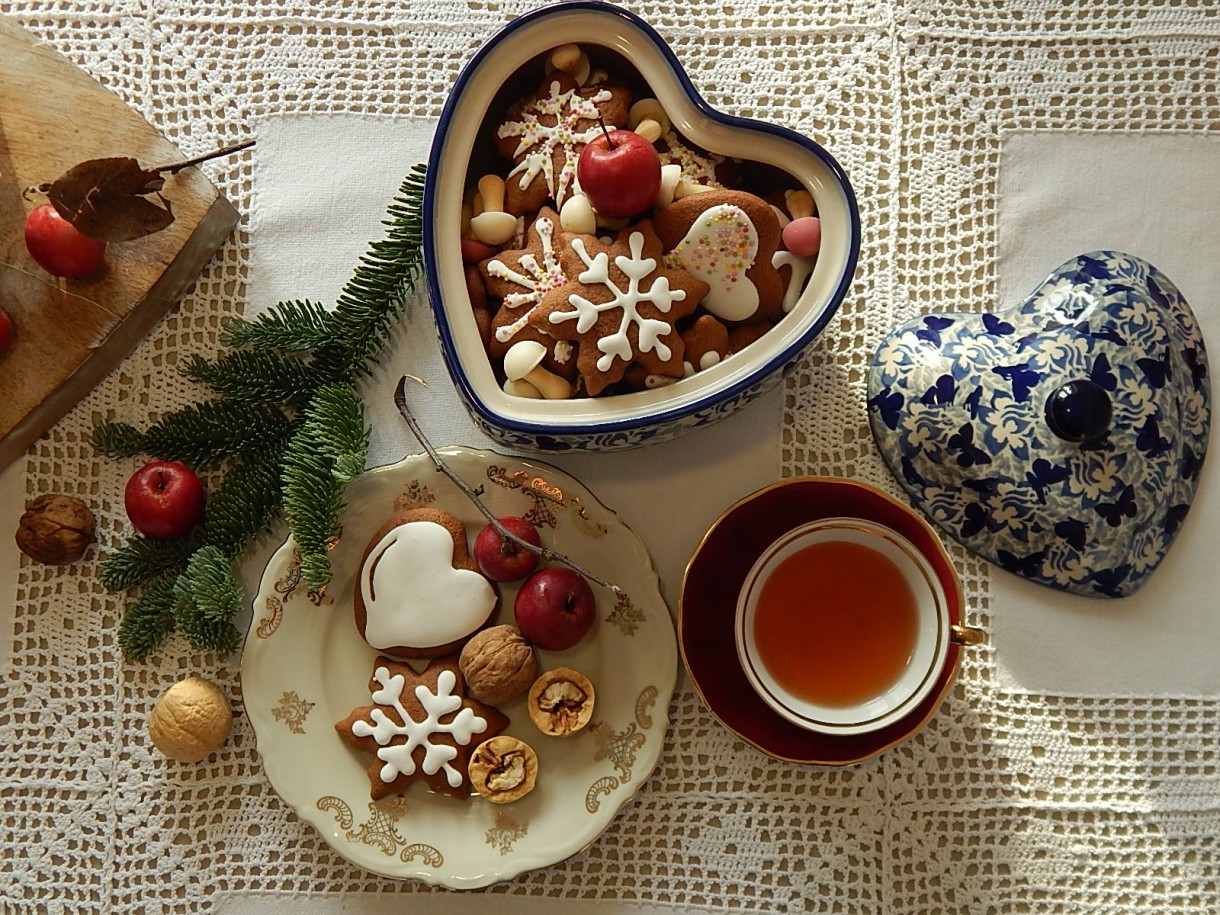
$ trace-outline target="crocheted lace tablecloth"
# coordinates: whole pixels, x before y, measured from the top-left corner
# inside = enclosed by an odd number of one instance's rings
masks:
[[[598,842],[571,860],[486,892],[543,900],[751,912],[833,913],[1214,912],[1220,907],[1220,707],[1216,699],[1042,695],[1001,684],[993,647],[971,652],[944,709],[917,738],[864,765],[832,770],[771,762],[723,731],[686,685],[675,698],[666,754],[651,781]],[[868,357],[887,328],[924,310],[969,310],[996,297],[998,176],[1003,138],[1016,131],[1176,132],[1215,135],[1220,129],[1220,6],[1206,2],[1061,4],[1058,0],[829,0],[822,2],[626,3],[668,39],[704,98],[725,111],[785,124],[822,142],[844,164],[860,201],[864,238],[857,277],[842,309],[786,385],[782,473],[850,476],[898,492],[870,438],[864,403]],[[239,898],[331,898],[339,894],[443,894],[369,875],[349,865],[289,812],[266,781],[244,716],[224,751],[200,766],[170,766],[149,748],[144,726],[155,696],[178,677],[203,672],[240,698],[236,667],[175,644],[146,665],[123,661],[114,638],[123,605],[96,582],[96,557],[69,572],[20,561],[0,699],[0,913],[211,913]],[[289,113],[435,118],[463,62],[502,24],[535,4],[513,0],[327,0],[312,6],[274,0],[230,4],[212,0],[25,0],[0,7],[134,106],[190,156],[246,139],[265,118]],[[216,354],[221,322],[245,308],[249,252],[245,222],[182,302],[109,378],[29,451],[20,488],[26,499],[53,490],[80,496],[97,509],[101,552],[118,544],[126,527],[119,494],[132,464],[98,459],[87,440],[95,420],[111,416],[142,422],[200,395],[174,368],[185,356]],[[247,217],[258,206],[252,154],[207,165],[207,172]],[[953,545],[976,625],[991,629],[990,569]]]

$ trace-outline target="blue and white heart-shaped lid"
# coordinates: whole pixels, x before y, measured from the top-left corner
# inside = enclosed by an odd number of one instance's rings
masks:
[[[1198,485],[1210,428],[1210,389],[1204,343],[1192,311],[1174,284],[1151,264],[1123,253],[1099,250],[1061,264],[1019,307],[997,314],[925,315],[892,331],[877,349],[869,372],[868,402],[873,435],[892,472],[930,519],[970,549],[1013,572],[1050,587],[1092,596],[1120,597],[1133,593],[1161,562],[1185,518]]]

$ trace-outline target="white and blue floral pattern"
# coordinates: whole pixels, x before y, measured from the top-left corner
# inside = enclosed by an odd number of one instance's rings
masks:
[[[1210,427],[1210,387],[1204,343],[1190,307],[1173,284],[1153,266],[1131,255],[1099,250],[1060,265],[1020,306],[1000,314],[925,315],[888,334],[877,350],[869,373],[868,400],[872,432],[890,469],[924,512],[963,545],[1010,571],[1050,587],[1091,596],[1120,597],[1133,593],[1161,562],[1187,514],[1200,478]],[[1109,400],[1110,416],[1102,431],[1077,444],[1048,415],[1048,400],[1070,382]]]

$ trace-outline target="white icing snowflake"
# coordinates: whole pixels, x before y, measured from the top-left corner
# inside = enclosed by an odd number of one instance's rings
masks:
[[[411,753],[419,746],[426,750],[421,770],[430,776],[443,770],[450,786],[457,789],[463,782],[463,775],[449,763],[458,755],[455,747],[430,742],[435,734],[451,734],[460,745],[469,745],[474,735],[487,729],[487,722],[468,707],[463,708],[463,699],[452,692],[456,685],[456,677],[451,670],[444,670],[438,676],[436,694],[420,683],[414,692],[426,714],[420,722],[411,718],[401,702],[406,679],[402,675],[390,676],[388,669],[382,665],[375,670],[374,678],[382,687],[372,693],[373,703],[393,708],[402,719],[401,725],[378,708],[371,709],[372,724],[362,719],[353,722],[352,733],[358,737],[372,736],[381,748],[376,754],[385,763],[380,772],[381,780],[387,784],[394,781],[400,774],[413,775],[417,767]],[[440,719],[453,712],[458,712],[450,722],[442,723]],[[404,742],[392,743],[403,735],[408,739]]]
[[[573,311],[553,311],[549,316],[550,322],[556,324],[575,319],[577,334],[586,333],[596,325],[602,313],[621,308],[622,316],[616,331],[597,340],[597,347],[603,354],[596,363],[598,371],[608,372],[616,356],[629,363],[633,360],[633,348],[627,333],[633,324],[638,330],[638,348],[641,353],[654,351],[660,360],[668,361],[673,351],[660,339],[673,331],[671,323],[641,315],[638,308],[641,304],[650,303],[663,314],[667,314],[675,302],[686,300],[686,291],[679,289],[671,289],[668,278],[663,274],[657,277],[647,291],[640,290],[640,281],[653,274],[658,268],[657,259],[642,257],[646,237],[640,232],[632,232],[629,238],[630,258],[619,254],[615,258],[614,264],[628,279],[628,287],[621,290],[609,276],[609,255],[603,251],[590,258],[582,237],[572,240],[572,248],[588,268],[577,277],[582,284],[600,283],[615,295],[609,302],[597,304],[574,292],[567,299]]]
[[[542,245],[542,264],[530,252],[519,257],[520,272],[512,270],[508,265],[499,260],[493,260],[487,264],[488,273],[494,277],[505,280],[521,287],[525,291],[511,293],[504,297],[503,304],[512,310],[529,306],[511,323],[497,328],[495,332],[496,339],[501,343],[508,343],[525,325],[546,292],[564,285],[567,281],[559,263],[554,246],[554,223],[547,217],[538,217],[534,226]]]
[[[548,96],[534,99],[524,110],[520,119],[507,122],[499,127],[498,138],[520,137],[512,158],[524,156],[510,172],[509,177],[521,175],[519,188],[526,189],[538,174],[542,174],[557,208],[561,207],[574,180],[576,163],[581,148],[602,130],[596,123],[582,130],[579,126],[580,121],[596,121],[599,115],[597,104],[610,101],[613,97],[610,91],[604,89],[589,98],[580,97],[578,87],[561,93],[558,81],[550,83]],[[555,175],[555,153],[562,149],[563,163],[559,175]],[[553,118],[554,124],[542,123]]]

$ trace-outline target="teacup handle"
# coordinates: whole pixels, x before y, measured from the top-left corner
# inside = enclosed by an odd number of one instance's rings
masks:
[[[963,646],[977,646],[985,643],[987,639],[986,632],[982,629],[957,625],[951,625],[951,641],[956,644]]]

